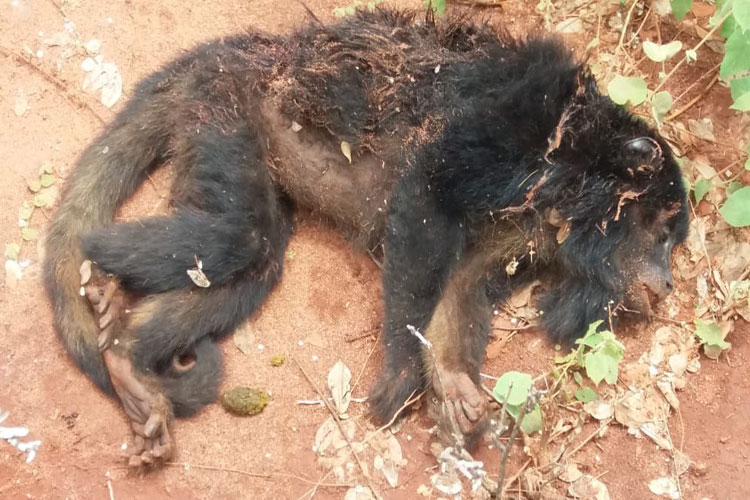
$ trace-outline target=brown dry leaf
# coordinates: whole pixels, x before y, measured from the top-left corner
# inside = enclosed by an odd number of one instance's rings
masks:
[[[187,269],[187,273],[193,283],[197,286],[202,288],[206,288],[210,287],[211,283],[202,269],[197,267],[195,268]]]
[[[611,418],[614,412],[614,407],[612,401],[605,401],[598,399],[584,404],[583,409],[594,418],[597,420],[605,420]]]
[[[580,479],[584,475],[578,468],[575,464],[568,463],[563,469],[561,473],[557,478],[565,482],[572,483]]]
[[[14,260],[6,260],[5,265],[5,283],[7,288],[11,289],[16,288],[18,283],[22,277],[22,271],[20,265]]]
[[[385,477],[390,486],[395,488],[397,486],[399,471],[402,467],[406,465],[399,442],[393,435],[390,435],[387,440],[388,444],[387,454],[384,456],[381,471]]]
[[[245,322],[234,332],[233,339],[235,344],[242,353],[247,355],[255,350],[255,337],[249,322]]]
[[[715,255],[716,259],[720,262],[719,269],[726,282],[730,282],[738,280],[750,264],[750,243],[744,242],[730,242],[725,239],[722,243],[719,255]]]
[[[369,487],[361,485],[356,486],[348,489],[344,497],[344,500],[376,500],[377,497],[372,492]]]
[[[690,221],[688,236],[686,240],[686,245],[689,251],[691,257],[690,258],[692,262],[697,262],[705,256],[704,246],[706,241],[706,225],[705,218],[701,217],[697,217]]]
[[[693,119],[688,119],[688,126],[690,131],[698,137],[702,138],[711,142],[715,142],[714,130],[713,123],[710,118],[704,118],[699,120]]]
[[[709,17],[713,15],[715,11],[716,5],[703,2],[693,2],[692,4],[691,11],[696,17],[700,18]]]
[[[346,157],[350,164],[352,163],[352,159],[351,144],[346,141],[342,141],[340,145],[342,154]]]
[[[656,479],[649,482],[648,487],[653,494],[673,499],[680,499],[680,493],[675,480],[671,477],[662,477],[657,479]]]
[[[28,111],[29,107],[29,103],[28,98],[22,89],[19,89],[15,97],[13,109],[16,116],[20,117],[24,115]]]
[[[584,475],[568,487],[568,492],[572,497],[588,500],[610,500],[610,495],[606,486],[602,482],[590,475]]]
[[[561,227],[560,227],[556,234],[556,240],[558,244],[562,244],[566,240],[569,235],[571,231],[572,224],[568,222]]]
[[[332,395],[334,405],[340,416],[346,415],[351,399],[351,388],[350,384],[352,376],[350,369],[341,361],[337,361],[328,373],[327,379],[328,387]]]
[[[508,302],[512,307],[516,309],[520,308],[529,304],[532,293],[535,287],[539,286],[542,283],[538,280],[534,280],[534,281],[518,289],[513,293]]]

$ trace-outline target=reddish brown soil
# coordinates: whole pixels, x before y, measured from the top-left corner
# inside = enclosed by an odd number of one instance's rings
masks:
[[[128,439],[127,422],[118,404],[102,395],[70,362],[54,335],[50,307],[38,278],[41,255],[37,244],[25,244],[20,258],[31,262],[17,288],[0,287],[0,409],[11,412],[5,425],[25,425],[43,445],[31,465],[6,442],[0,442],[0,498],[108,498],[108,476],[115,498],[299,498],[328,472],[316,464],[312,447],[315,431],[328,415],[324,408],[298,405],[296,400],[318,398],[293,361],[272,369],[268,357],[282,352],[300,362],[320,387],[325,387],[325,374],[336,360],[342,359],[360,379],[353,396],[365,396],[382,358],[376,336],[383,316],[378,269],[368,257],[352,253],[341,238],[328,229],[303,223],[291,244],[283,281],[259,314],[248,324],[263,349],[244,356],[229,338],[224,344],[226,373],[224,388],[241,384],[265,388],[273,394],[269,406],[258,416],[246,419],[229,416],[217,404],[175,425],[179,463],[139,478],[128,473],[119,457],[121,445]],[[235,32],[249,24],[279,33],[301,23],[306,15],[300,3],[264,0],[199,2],[128,0],[124,2],[80,1],[62,3],[84,40],[101,39],[105,58],[117,63],[125,81],[125,94],[115,109],[120,107],[137,80],[199,41]],[[697,465],[681,479],[685,498],[747,498],[750,492],[750,404],[744,400],[750,393],[750,327],[740,323],[730,338],[735,348],[719,362],[702,359],[703,367],[681,394],[682,411],[669,419],[673,441]],[[0,145],[3,179],[0,188],[0,232],[3,244],[19,240],[18,208],[31,197],[25,185],[49,161],[65,176],[84,147],[101,128],[92,114],[73,105],[62,90],[25,66],[0,55]],[[636,440],[614,425],[603,439],[587,444],[573,460],[606,483],[614,499],[647,498],[649,480],[670,474],[669,456],[647,439]],[[0,20],[0,45],[13,53],[41,48],[39,31],[48,36],[63,29],[63,17],[51,0],[5,2]],[[379,478],[376,483],[387,498],[415,498],[418,486],[428,483],[435,461],[429,451],[429,421],[422,413],[409,418],[398,437],[408,462],[394,491]],[[497,375],[510,368],[537,374],[550,366],[553,351],[537,333],[521,333],[501,349],[495,348],[483,371]],[[63,88],[88,103],[106,122],[114,115],[81,90],[80,55],[63,61],[58,49],[45,47],[45,55],[35,63],[62,82]],[[165,174],[148,183],[122,216],[154,212],[169,189]],[[492,13],[519,31],[519,25],[534,26],[533,2]],[[624,340],[632,360],[648,346],[655,325],[640,325]],[[307,0],[307,7],[323,20],[330,20],[339,0]],[[29,110],[20,118],[12,111],[19,88],[29,97]],[[478,457],[488,462],[488,470],[497,470],[497,452],[481,444]],[[318,498],[342,498],[344,488],[320,486]],[[706,98],[721,103],[713,109],[727,109],[726,90],[715,89]],[[361,425],[367,425],[366,405],[355,403],[351,412]],[[36,210],[31,226],[44,229],[47,215]],[[689,300],[679,306],[687,318],[692,305]],[[517,469],[521,452],[516,449],[512,466]],[[257,478],[237,471],[271,475]],[[681,284],[690,298],[692,284]],[[420,1],[398,3],[419,7]],[[331,474],[322,482],[335,483]]]

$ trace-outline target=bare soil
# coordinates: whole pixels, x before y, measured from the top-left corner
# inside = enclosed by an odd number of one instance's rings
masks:
[[[322,389],[329,369],[340,358],[350,367],[357,381],[353,397],[365,397],[383,357],[377,338],[383,315],[379,270],[369,257],[353,253],[334,231],[305,221],[292,240],[286,260],[284,278],[265,306],[247,325],[260,348],[247,355],[240,352],[230,337],[224,342],[225,366],[224,389],[246,384],[271,392],[271,404],[256,417],[240,418],[229,415],[218,405],[211,405],[194,418],[177,421],[174,429],[179,451],[174,463],[140,478],[128,472],[119,454],[128,437],[126,418],[117,403],[101,394],[71,363],[53,333],[51,309],[39,279],[41,244],[24,243],[20,259],[30,261],[23,278],[13,289],[0,284],[0,409],[11,412],[4,425],[24,426],[43,444],[35,460],[28,465],[14,448],[0,440],[0,498],[309,498],[318,481],[317,498],[343,498],[345,489],[318,464],[312,446],[316,430],[329,414],[323,407],[298,405],[297,401],[318,397],[293,361],[272,368],[269,357],[283,353],[300,363]],[[7,0],[0,16],[0,47],[14,54],[45,52],[32,61],[60,85],[11,58],[0,55],[0,175],[0,243],[19,242],[18,209],[32,198],[26,184],[49,161],[64,178],[85,146],[102,128],[94,113],[108,122],[114,114],[82,89],[81,54],[64,59],[60,48],[46,46],[41,40],[63,30],[65,21],[54,0]],[[136,81],[198,42],[236,32],[249,25],[281,33],[305,21],[305,8],[298,2],[214,0],[210,2],[73,0],[61,4],[83,40],[100,39],[105,59],[116,62],[124,79],[124,94],[114,110],[120,109]],[[750,369],[750,327],[741,321],[730,336],[734,348],[717,362],[702,358],[702,369],[681,393],[681,412],[671,415],[669,425],[674,444],[694,463],[680,484],[685,499],[738,499],[750,497]],[[671,474],[670,456],[648,439],[636,439],[619,426],[612,426],[604,437],[590,442],[573,458],[583,470],[603,480],[614,499],[649,498],[648,481]],[[409,417],[397,435],[408,463],[394,490],[377,474],[374,482],[386,498],[416,498],[419,486],[428,484],[436,462],[430,450],[432,424],[423,410]],[[549,369],[554,351],[539,333],[525,330],[504,343],[501,338],[492,343],[483,372],[496,375],[511,369],[534,373]],[[122,218],[148,214],[163,208],[168,190],[167,172],[156,176],[123,211]],[[506,8],[487,10],[485,14],[519,32],[539,26],[533,3],[508,2]],[[714,126],[731,132],[736,114],[726,112],[728,90],[717,87],[706,95],[698,113],[714,113]],[[622,337],[632,360],[647,348],[657,324],[628,327]],[[690,320],[695,283],[679,283],[680,292],[671,304],[679,309],[678,319]],[[341,0],[307,0],[304,4],[322,20],[331,20]],[[487,471],[497,471],[499,454],[485,443],[475,455],[487,463]],[[354,403],[350,412],[359,426],[371,430],[366,404]],[[28,109],[20,117],[13,111],[20,91],[28,97]],[[48,214],[37,209],[30,224],[43,232]],[[508,477],[526,460],[519,448],[514,451]],[[72,95],[91,106],[91,111],[77,106],[67,95]],[[422,0],[404,1],[395,4],[420,8]]]

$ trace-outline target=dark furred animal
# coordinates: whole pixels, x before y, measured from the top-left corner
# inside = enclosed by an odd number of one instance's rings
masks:
[[[685,238],[688,211],[680,173],[667,144],[652,129],[600,94],[591,75],[557,40],[541,38],[518,42],[488,27],[458,22],[416,22],[413,15],[382,10],[358,15],[329,26],[314,22],[287,38],[252,32],[203,45],[141,82],[127,106],[84,152],[72,174],[47,238],[46,281],[60,337],[77,364],[105,391],[117,393],[133,423],[137,444],[130,463],[138,465],[169,456],[173,450],[168,426],[172,413],[187,416],[214,399],[222,365],[215,341],[256,310],[279,280],[295,207],[311,212],[343,230],[362,249],[384,245],[385,362],[369,398],[376,416],[387,421],[412,393],[430,385],[462,431],[471,438],[484,421],[486,400],[477,386],[489,329],[489,288],[504,294],[535,276],[547,276],[550,288],[541,300],[543,326],[556,341],[573,341],[592,322],[622,308],[649,313],[649,293],[662,295],[671,290],[670,251]],[[176,170],[170,215],[112,224],[116,210],[155,167],[169,160]],[[197,287],[186,273],[199,261],[211,285]],[[425,353],[409,327],[414,327],[434,343],[432,353]],[[341,153],[342,140],[352,145],[352,164]],[[90,272],[82,263],[89,259],[95,263]]]

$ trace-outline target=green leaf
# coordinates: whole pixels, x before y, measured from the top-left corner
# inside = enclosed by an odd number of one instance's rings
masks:
[[[521,430],[528,435],[534,432],[540,432],[543,428],[543,415],[540,406],[537,404],[532,410],[527,412],[521,424]],[[515,421],[518,421],[523,405],[513,405],[507,404],[506,409],[507,411]]]
[[[566,355],[564,356],[556,356],[555,359],[555,363],[558,364],[566,364],[573,360],[576,354],[576,351],[572,350]]]
[[[662,91],[655,94],[652,98],[652,102],[654,117],[658,125],[661,125],[663,117],[672,109],[673,101],[671,94],[667,91]]]
[[[600,41],[599,37],[596,37],[590,41],[587,45],[585,50],[587,51],[597,47],[600,45]]]
[[[521,424],[521,429],[525,434],[530,435],[536,432],[541,432],[543,429],[543,415],[540,406],[537,404],[532,410],[525,415],[523,420]]]
[[[732,78],[729,82],[732,97],[735,102],[738,98],[747,93],[750,92],[750,76]]]
[[[750,70],[750,31],[735,30],[733,34],[727,39],[725,46],[725,54],[720,67],[720,76],[723,78]]]
[[[34,207],[30,205],[28,201],[25,201],[19,210],[19,219],[26,221],[30,219],[33,212]]]
[[[20,245],[16,243],[7,243],[5,246],[5,257],[11,260],[17,261],[20,251]]]
[[[735,227],[741,227],[750,226],[750,187],[744,187],[732,193],[727,199],[725,203],[720,209],[720,213],[729,224]]]
[[[690,10],[692,6],[692,0],[670,0],[671,9],[677,21],[681,21]]]
[[[576,382],[580,385],[582,386],[583,384],[583,378],[580,372],[576,371],[573,373],[573,377]]]
[[[733,16],[737,24],[744,30],[750,29],[750,1],[746,0],[738,0],[734,2],[733,11]]]
[[[735,99],[731,107],[729,108],[742,112],[746,111],[750,111],[750,92],[748,92]]]
[[[42,188],[34,197],[34,206],[41,208],[48,208],[53,206],[56,196],[56,190],[51,188]]]
[[[41,187],[48,187],[52,186],[55,182],[56,180],[54,176],[50,174],[46,173],[40,176],[40,181]]]
[[[586,403],[596,400],[598,397],[595,391],[590,388],[586,387],[575,391],[574,395],[575,399],[581,402]]]
[[[597,345],[601,343],[603,339],[600,333],[595,333],[593,334],[587,335],[583,338],[576,342],[576,343],[592,348],[596,347]]]
[[[621,75],[617,75],[607,86],[609,97],[617,104],[624,105],[628,102],[635,106],[639,105],[646,99],[647,93],[647,87],[645,81],[639,77],[625,77]]]
[[[723,19],[725,15],[733,9],[734,0],[716,0],[715,3],[716,7],[714,13],[709,20],[709,26],[713,28]],[[721,34],[726,38],[730,36],[736,26],[736,22],[731,15],[724,23],[721,30]],[[731,30],[728,29],[727,22],[731,19]],[[725,28],[729,31],[725,33]]]
[[[512,371],[503,374],[498,380],[493,390],[493,394],[500,403],[504,402],[507,395],[508,405],[519,406],[524,404],[528,396],[529,391],[532,386],[532,380],[531,375],[524,373]]]
[[[722,349],[726,349],[731,347],[731,343],[727,342],[722,339],[720,327],[713,321],[708,322],[701,319],[695,319],[695,325],[696,329],[695,333],[702,343]]]
[[[653,61],[658,62],[662,62],[668,60],[678,53],[682,48],[682,41],[676,40],[665,44],[659,44],[648,41],[643,41],[643,50],[647,57]]]
[[[690,63],[698,60],[697,52],[693,49],[687,49],[685,52],[685,57],[686,61],[688,64]]]
[[[727,184],[725,191],[727,195],[728,197],[742,187],[742,183],[737,181],[732,181]]]
[[[437,14],[442,16],[445,12],[445,0],[425,0],[425,8],[430,8]]]
[[[28,187],[31,192],[36,193],[41,189],[41,182],[37,179],[31,179],[27,181],[27,183]]]
[[[38,234],[37,230],[29,227],[25,227],[21,229],[21,234],[24,241],[32,241],[36,239],[38,235]]]
[[[712,184],[711,180],[701,178],[701,179],[696,182],[694,190],[694,194],[696,203],[700,202],[711,188]]]
[[[610,384],[616,384],[618,373],[618,361],[608,353],[603,350],[591,352],[584,356],[584,360],[587,376],[597,385],[603,380]]]

